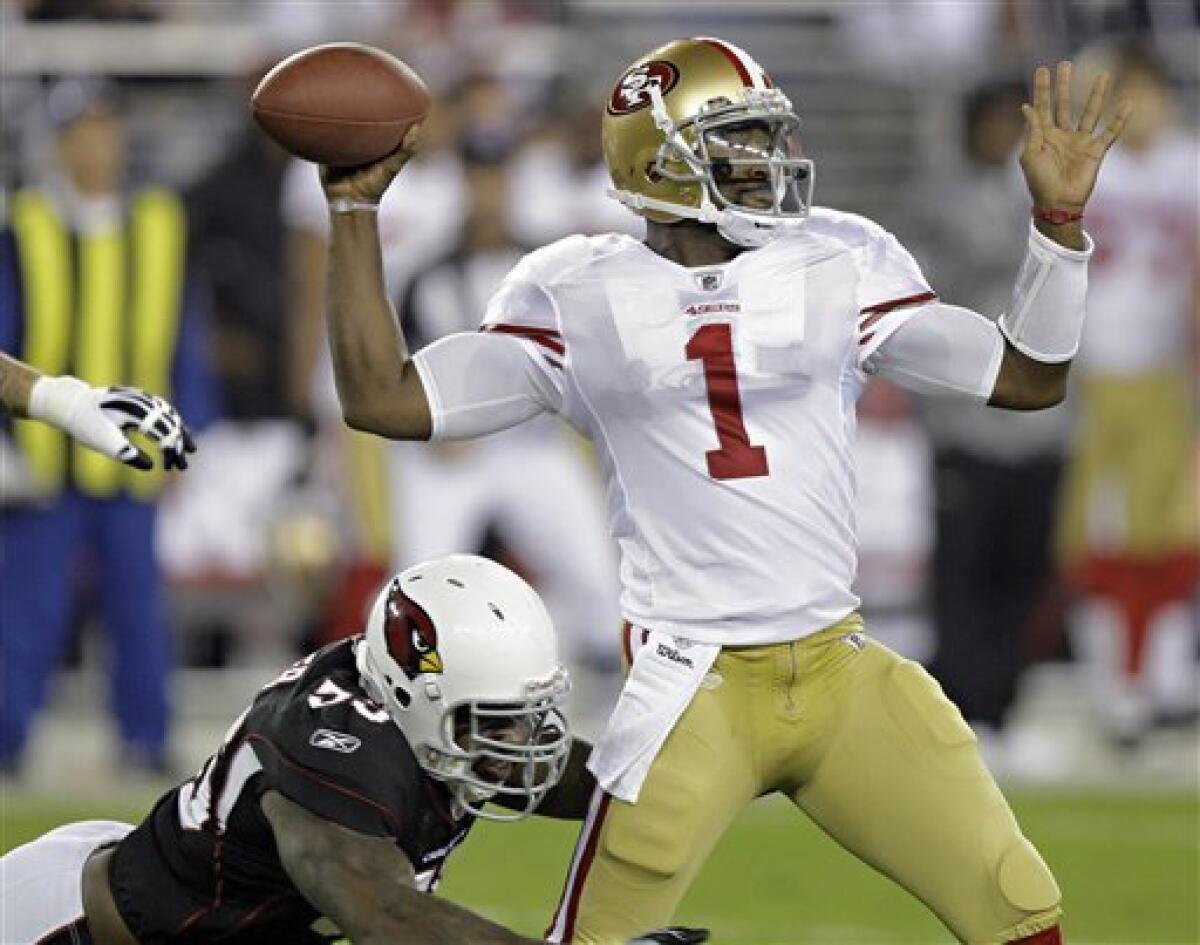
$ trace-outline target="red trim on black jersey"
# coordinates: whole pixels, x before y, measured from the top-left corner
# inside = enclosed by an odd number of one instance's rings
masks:
[[[367,796],[321,776],[289,759],[273,742],[260,734],[251,734],[245,740],[249,742],[258,742],[269,748],[278,758],[280,762],[311,780],[321,785],[365,804],[378,811],[387,821],[392,828],[394,837],[399,837],[401,820],[398,814],[383,804],[374,800]]]
[[[500,323],[482,326],[481,331],[515,335],[533,341],[538,344],[561,356],[565,354],[565,346],[562,341],[560,333],[553,330]]]
[[[934,292],[928,291],[923,293],[901,298],[885,301],[862,309],[860,314],[867,315],[877,314],[882,315],[897,309],[917,305],[936,300],[938,296]]]
[[[294,894],[290,891],[277,894],[265,900],[245,914],[228,932],[222,934],[222,938],[229,937],[243,930],[252,924],[256,919],[260,918],[263,912],[281,902],[291,898]]]

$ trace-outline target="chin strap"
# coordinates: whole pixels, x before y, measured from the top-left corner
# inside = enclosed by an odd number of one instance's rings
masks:
[[[608,196],[635,211],[648,210],[666,213],[681,219],[691,219],[715,226],[723,237],[734,244],[749,248],[754,248],[764,245],[777,237],[785,227],[797,225],[803,221],[781,220],[750,220],[732,211],[719,209],[706,201],[701,207],[692,207],[665,201],[629,191],[610,189],[606,191]]]
[[[609,188],[606,192],[608,196],[635,211],[650,210],[667,213],[680,218],[692,219],[711,224],[719,224],[724,221],[725,213],[709,203],[697,208],[666,201],[630,191]]]

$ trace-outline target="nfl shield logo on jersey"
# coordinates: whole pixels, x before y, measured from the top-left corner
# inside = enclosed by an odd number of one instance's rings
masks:
[[[696,274],[696,279],[699,286],[703,291],[714,291],[720,288],[723,280],[722,273],[718,271],[711,271]]]

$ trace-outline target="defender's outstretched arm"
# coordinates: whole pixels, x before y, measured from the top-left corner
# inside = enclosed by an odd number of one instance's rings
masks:
[[[365,835],[324,820],[275,791],[269,791],[262,796],[261,807],[273,829],[281,861],[289,876],[308,901],[335,924],[357,945],[455,945],[466,942],[476,945],[541,945],[541,940],[522,937],[447,901],[419,892],[414,886],[414,872],[410,861],[392,840]]]

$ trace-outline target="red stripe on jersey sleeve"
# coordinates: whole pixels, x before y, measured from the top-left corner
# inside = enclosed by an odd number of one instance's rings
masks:
[[[499,323],[482,326],[481,331],[509,334],[530,340],[561,356],[565,354],[565,347],[558,332],[548,329],[541,329],[523,326]]]
[[[861,309],[861,315],[882,315],[901,308],[917,305],[936,300],[937,296],[935,292],[930,291],[910,296],[886,301]]]
[[[862,319],[859,325],[859,331],[864,332],[870,329],[879,321],[883,318],[885,313],[875,313]]]

